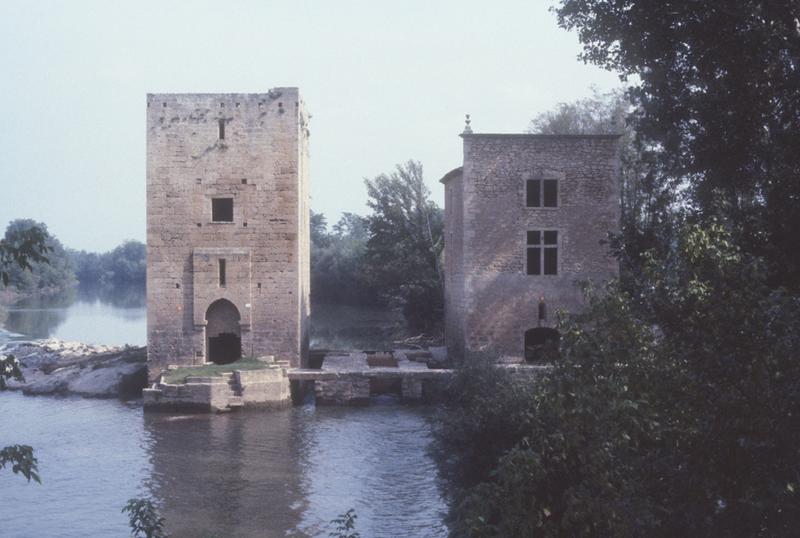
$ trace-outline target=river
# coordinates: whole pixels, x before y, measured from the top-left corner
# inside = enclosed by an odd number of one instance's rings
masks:
[[[391,399],[378,398],[371,406],[355,408],[314,407],[313,402],[286,410],[265,412],[248,411],[219,415],[190,415],[144,414],[140,402],[23,396],[19,393],[0,392],[0,447],[20,442],[35,447],[43,484],[28,483],[7,469],[0,472],[0,533],[5,537],[129,536],[126,517],[120,510],[130,497],[149,495],[160,504],[172,537],[328,537],[330,519],[354,507],[358,516],[357,529],[363,537],[445,537],[444,512],[434,465],[426,452],[430,441],[429,408],[403,406]],[[50,336],[102,343],[144,343],[146,314],[142,295],[129,292],[119,297],[81,292],[52,304],[30,302],[5,311],[1,339]],[[392,326],[393,314],[324,307],[312,329],[319,347],[344,347],[349,341],[372,347],[386,347],[401,329]],[[369,332],[370,319],[376,320],[376,331]],[[337,320],[333,327],[325,324],[328,317]]]

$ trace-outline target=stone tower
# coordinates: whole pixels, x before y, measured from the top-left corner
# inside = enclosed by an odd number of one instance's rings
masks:
[[[618,274],[618,263],[608,253],[607,234],[618,229],[620,201],[619,178],[619,135],[599,135],[478,134],[471,131],[468,122],[463,137],[463,165],[446,174],[441,181],[445,187],[445,335],[448,352],[457,357],[466,352],[489,347],[509,357],[522,357],[528,354],[543,326],[553,327],[556,309],[575,312],[583,307],[583,296],[575,283],[580,280],[603,281]],[[545,306],[546,319],[540,319],[540,300]]]
[[[308,117],[297,88],[276,88],[262,94],[147,94],[147,252],[148,360],[151,380],[168,364],[193,365],[209,362],[226,363],[243,356],[274,355],[296,366],[304,366],[308,345],[309,290]]]

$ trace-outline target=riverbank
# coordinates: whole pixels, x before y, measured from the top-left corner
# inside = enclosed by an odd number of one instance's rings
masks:
[[[146,347],[92,345],[76,342],[69,342],[52,338],[47,340],[13,341],[0,347],[0,355],[12,355],[18,359],[25,381],[7,380],[8,389],[19,390],[26,394],[69,394],[100,398],[127,398],[139,396],[147,381]]]

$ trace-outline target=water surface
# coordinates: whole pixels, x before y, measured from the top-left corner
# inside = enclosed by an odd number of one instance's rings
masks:
[[[442,523],[443,508],[434,467],[426,452],[429,441],[428,409],[380,404],[358,408],[315,407],[310,405],[272,412],[240,412],[221,415],[192,415],[144,414],[139,404],[75,398],[30,397],[8,392],[0,394],[0,412],[3,416],[0,446],[16,443],[32,444],[39,460],[43,484],[28,483],[6,470],[0,473],[0,494],[4,537],[128,536],[127,520],[120,510],[131,496],[151,495],[161,506],[171,534],[176,538],[208,536],[229,537],[328,536],[330,520],[352,507],[358,512],[358,529],[364,537],[437,537],[447,535]]]
[[[357,529],[363,537],[438,537],[446,535],[435,468],[426,451],[430,441],[429,408],[401,406],[389,398],[361,408],[316,407],[311,404],[280,411],[246,411],[220,415],[176,415],[143,413],[140,402],[27,396],[14,392],[0,393],[0,445],[32,444],[39,461],[43,484],[28,483],[7,469],[0,471],[0,534],[4,537],[129,537],[126,515],[120,511],[130,497],[150,495],[160,504],[172,537],[328,537],[330,519],[354,507],[358,515]],[[97,293],[81,289],[65,297],[27,301],[0,314],[0,344],[7,339],[52,337],[107,344],[144,344],[146,339],[145,290]],[[312,319],[312,342],[321,347],[386,348],[403,331],[396,314],[386,311],[348,307],[322,307]]]

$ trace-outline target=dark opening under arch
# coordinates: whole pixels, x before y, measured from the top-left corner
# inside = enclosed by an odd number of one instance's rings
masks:
[[[211,304],[206,313],[207,361],[219,364],[226,364],[241,358],[241,343],[240,314],[235,305],[226,299],[220,299]]]
[[[524,354],[526,362],[536,362],[544,360],[544,351],[546,347],[553,346],[557,346],[560,340],[560,334],[556,329],[547,327],[538,327],[527,330],[524,334]]]

